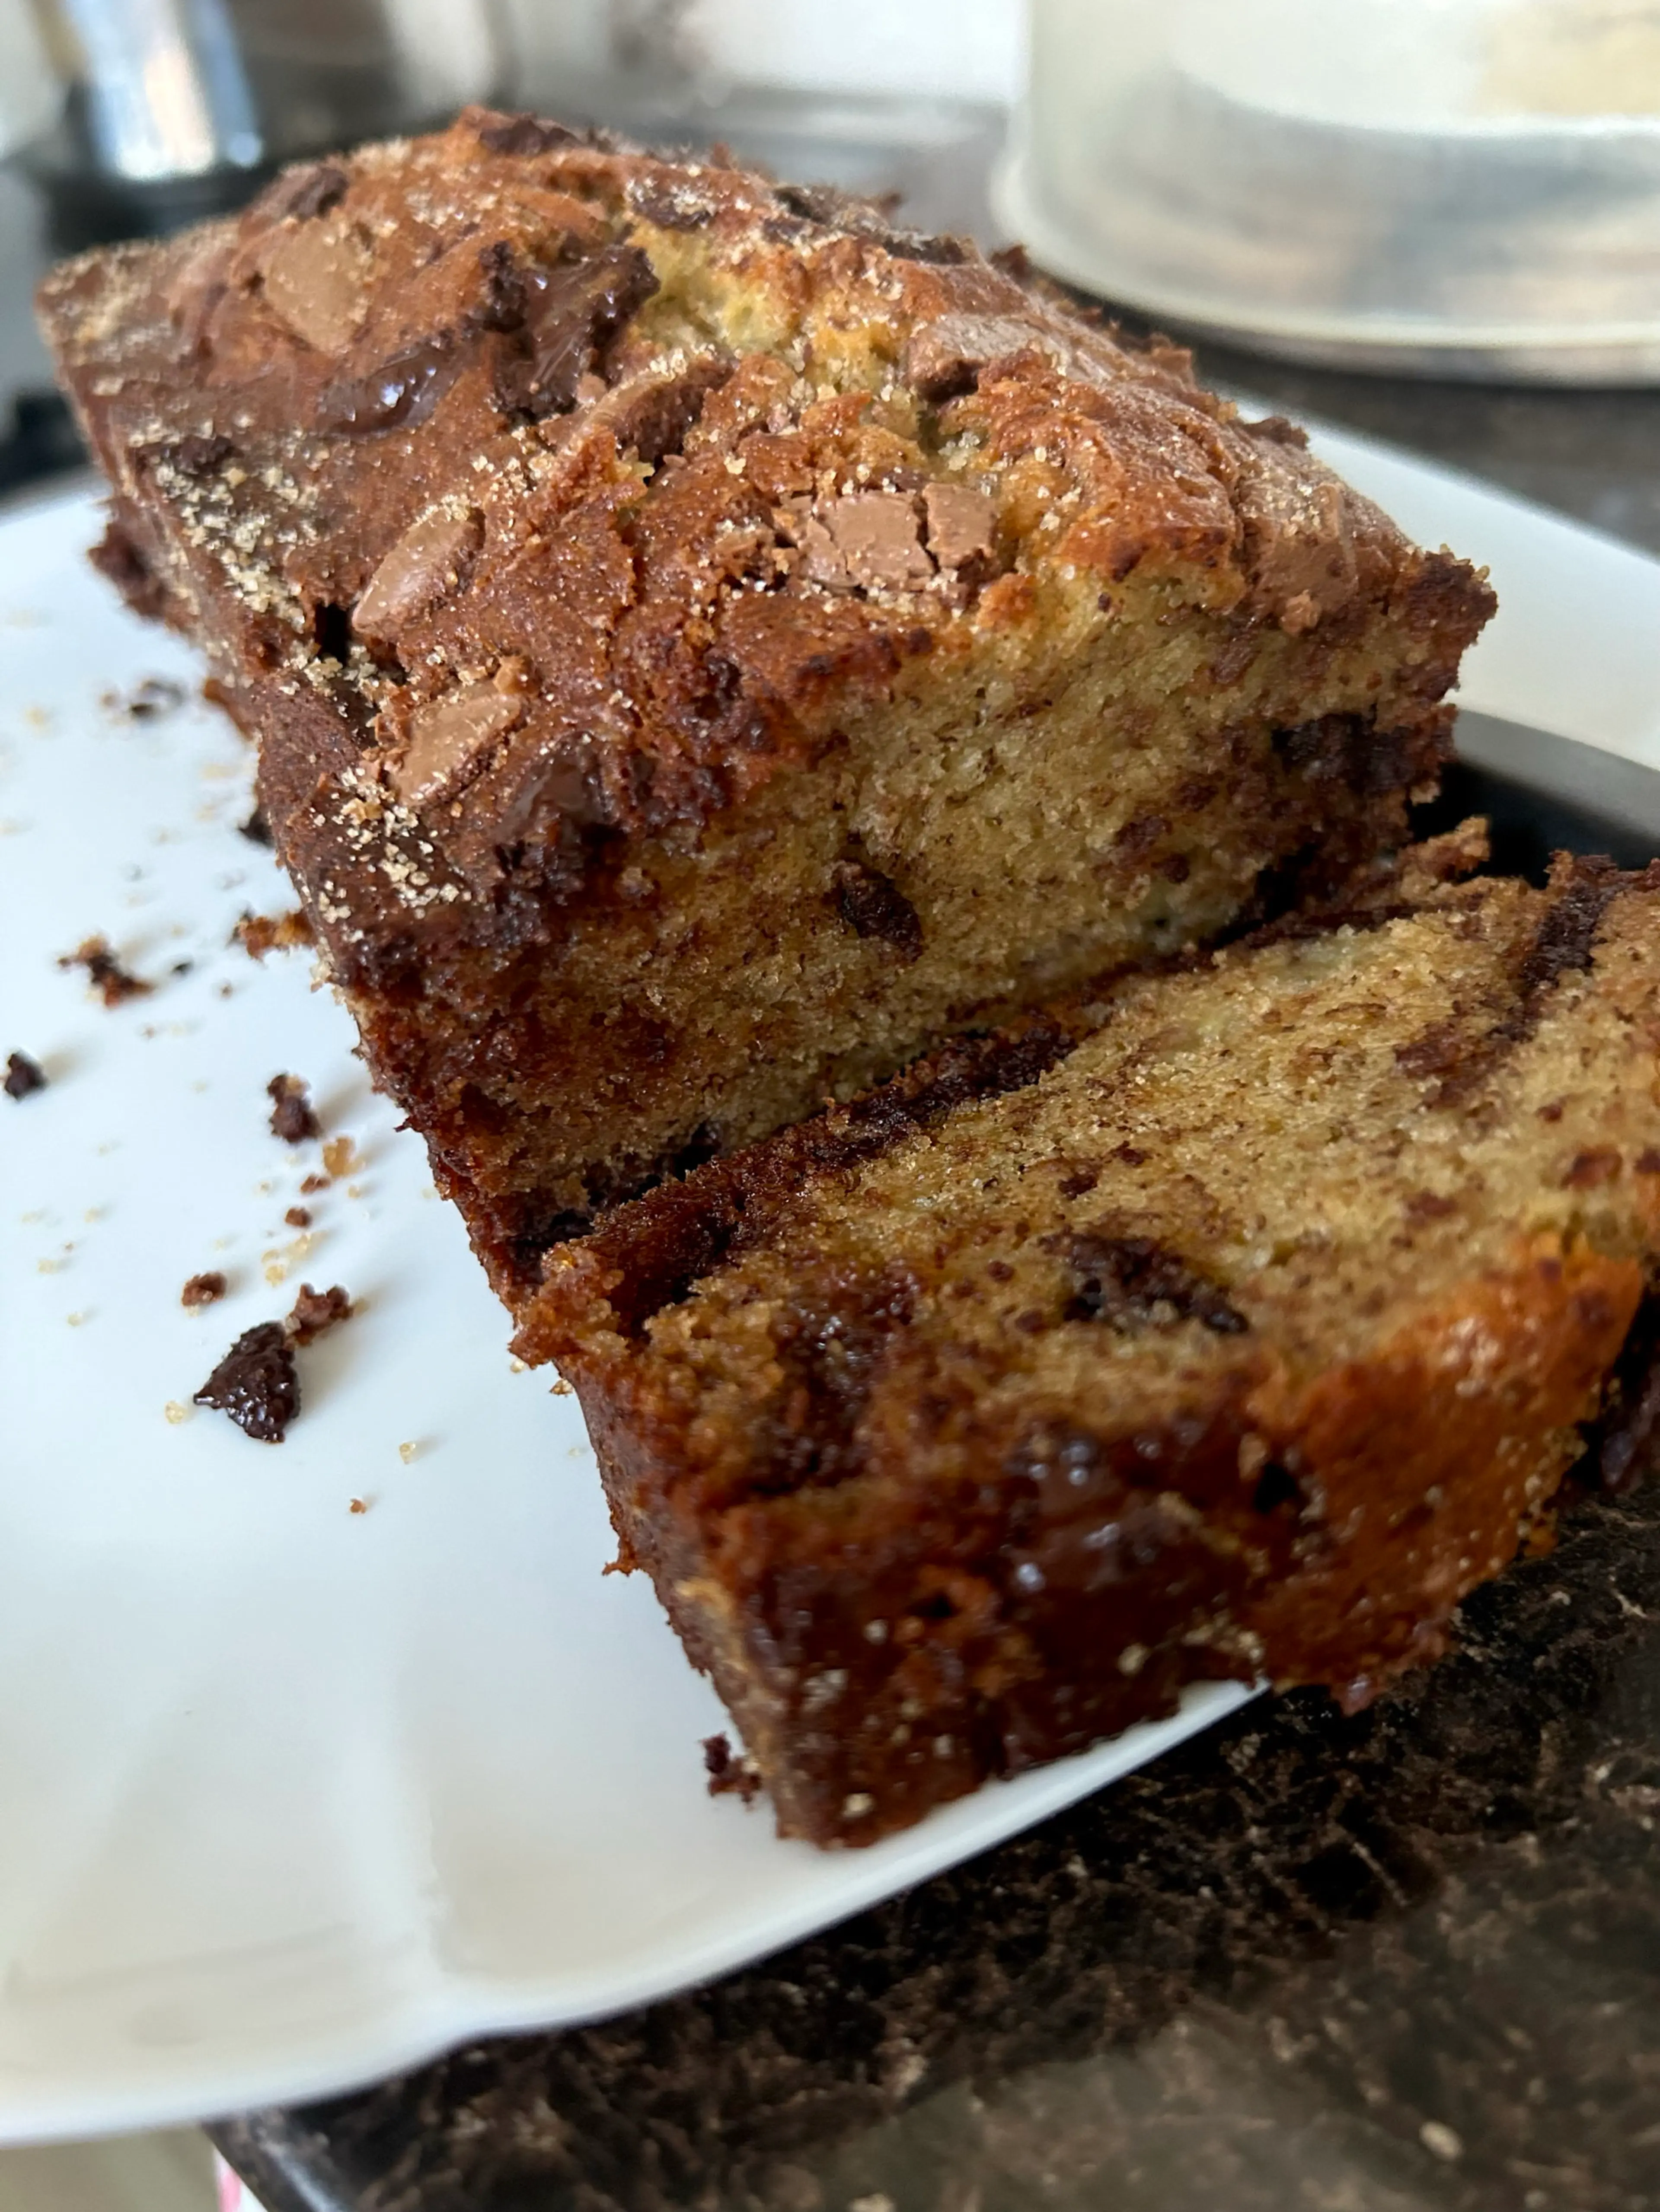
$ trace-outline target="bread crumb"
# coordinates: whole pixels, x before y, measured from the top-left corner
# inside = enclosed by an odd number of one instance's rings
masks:
[[[300,1185],[301,1195],[310,1195],[331,1188],[332,1180],[329,1175],[313,1172],[307,1174]]]
[[[310,1104],[307,1085],[303,1079],[286,1073],[273,1077],[265,1089],[273,1103],[270,1121],[271,1133],[292,1146],[321,1136],[321,1127]]]
[[[234,926],[230,942],[240,945],[251,958],[262,962],[270,951],[309,945],[314,941],[311,924],[301,911],[295,909],[277,916],[260,915],[246,909]]]
[[[70,1313],[66,1317],[67,1325],[73,1327],[81,1327],[89,1317],[88,1313],[82,1311]]]
[[[57,963],[61,970],[83,967],[91,987],[100,994],[106,1008],[114,1008],[130,998],[149,994],[155,987],[124,969],[105,937],[100,934],[87,938],[74,952],[59,957]]]
[[[349,1512],[354,1516],[362,1516],[369,1510],[369,1501],[362,1496],[353,1496],[349,1502]]]
[[[283,1218],[286,1224],[297,1230],[305,1230],[312,1225],[312,1216],[309,1211],[302,1206],[295,1205],[287,1209]]]
[[[171,1425],[180,1425],[192,1419],[192,1408],[188,1405],[177,1401],[169,1401],[165,1404],[164,1412],[166,1419]]]
[[[337,1179],[353,1172],[358,1164],[353,1139],[350,1135],[343,1134],[329,1139],[323,1145],[322,1154],[324,1166],[330,1176]]]
[[[283,1325],[291,1340],[304,1346],[351,1316],[355,1307],[344,1287],[336,1285],[325,1292],[316,1292],[309,1284],[302,1284],[293,1308]]]
[[[180,1293],[180,1304],[187,1310],[199,1308],[215,1302],[225,1295],[228,1286],[228,1279],[223,1271],[213,1270],[196,1273],[185,1281]]]
[[[398,1449],[400,1460],[405,1464],[411,1462],[417,1455],[420,1447],[417,1441],[409,1441],[399,1443]]]
[[[27,1054],[12,1051],[8,1056],[6,1073],[0,1085],[8,1096],[17,1101],[47,1086],[48,1079],[37,1062]]]
[[[557,1378],[551,1386],[551,1395],[562,1397],[572,1395],[572,1386],[562,1378]]]

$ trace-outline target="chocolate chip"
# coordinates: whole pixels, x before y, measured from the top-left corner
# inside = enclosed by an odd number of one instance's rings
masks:
[[[180,1293],[180,1305],[190,1310],[198,1309],[218,1300],[227,1293],[228,1278],[221,1271],[205,1271],[193,1275],[185,1281]]]
[[[36,1061],[27,1054],[12,1051],[8,1056],[6,1072],[2,1086],[9,1097],[17,1101],[47,1086],[48,1079]]]
[[[832,900],[842,920],[862,939],[875,938],[889,944],[907,964],[918,957],[923,947],[923,934],[917,911],[893,881],[883,872],[861,861],[842,861],[832,870]]]
[[[1034,346],[1038,342],[1035,327],[1023,317],[958,313],[939,317],[917,326],[908,342],[903,360],[906,380],[921,398],[938,404],[974,389],[982,371],[994,362]]]
[[[519,699],[483,683],[419,708],[410,720],[408,744],[389,774],[396,796],[406,805],[416,809],[440,797],[453,794],[483,761],[496,741],[519,722],[523,710]]]
[[[362,323],[368,307],[372,256],[363,237],[350,224],[312,225],[278,233],[260,260],[264,299],[290,330],[313,349],[329,354],[343,353]]]
[[[982,569],[993,561],[995,552],[995,510],[988,495],[969,487],[938,483],[928,485],[923,494],[928,551],[942,568],[957,571]]]
[[[301,1401],[297,1371],[291,1347],[282,1323],[272,1322],[258,1325],[240,1335],[194,1396],[195,1404],[225,1412],[252,1439],[275,1443],[283,1441],[288,1425],[299,1414]]]
[[[1064,1310],[1065,1320],[1098,1320],[1122,1330],[1193,1319],[1217,1334],[1243,1333],[1250,1325],[1219,1285],[1177,1255],[1149,1238],[1116,1237],[1085,1230],[1067,1237],[1047,1240],[1047,1248],[1061,1252],[1074,1278],[1075,1289]]]
[[[935,568],[921,541],[915,501],[909,495],[875,489],[832,500],[802,526],[801,540],[806,575],[833,587],[902,592],[917,589],[932,580]]]
[[[577,132],[555,121],[524,112],[497,118],[477,128],[477,141],[489,151],[512,155],[532,155],[544,154],[585,143]]]
[[[391,642],[410,621],[459,585],[467,565],[483,541],[483,524],[477,510],[471,508],[459,516],[440,508],[419,519],[399,538],[380,562],[351,613],[351,625],[362,636]]]
[[[267,1085],[267,1095],[274,1101],[270,1122],[271,1134],[293,1146],[321,1136],[321,1127],[309,1103],[307,1085],[303,1079],[290,1074],[278,1074]]]

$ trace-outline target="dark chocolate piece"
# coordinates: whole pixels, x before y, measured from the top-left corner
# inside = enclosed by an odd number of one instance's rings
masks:
[[[9,1097],[20,1101],[27,1095],[47,1087],[48,1079],[37,1062],[30,1055],[15,1051],[9,1054],[3,1087]]]
[[[256,1326],[240,1335],[192,1398],[195,1404],[224,1412],[252,1439],[272,1443],[280,1443],[301,1406],[297,1370],[290,1342],[281,1322],[269,1322]]]

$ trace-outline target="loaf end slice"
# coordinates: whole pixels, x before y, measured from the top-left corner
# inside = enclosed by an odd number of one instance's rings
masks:
[[[552,1255],[520,1348],[561,1364],[589,1419],[625,1562],[648,1571],[693,1661],[713,1676],[772,1796],[781,1830],[829,1845],[868,1843],[964,1792],[1172,1710],[1184,1684],[1214,1677],[1326,1685],[1351,1706],[1441,1648],[1458,1600],[1548,1530],[1552,1500],[1599,1417],[1613,1420],[1587,1479],[1627,1480],[1654,1409],[1635,1318],[1660,1255],[1660,874],[1562,860],[1546,890],[1505,880],[1426,885],[1336,924],[1288,926],[1164,975],[1126,981],[1086,1014],[960,1046],[880,1091],[617,1209],[587,1239]]]
[[[379,1080],[411,1118],[502,1289],[533,1285],[542,1251],[611,1202],[876,1082],[952,1032],[1213,937],[1249,910],[1400,841],[1408,796],[1432,788],[1448,743],[1444,696],[1493,598],[1468,565],[1413,546],[1276,419],[1256,423],[1196,385],[1179,349],[1128,345],[960,241],[910,233],[873,204],[720,164],[663,160],[542,120],[471,111],[447,131],[286,173],[245,215],[168,241],[100,248],[46,280],[42,314],[64,382],[112,490],[101,564],[132,600],[201,644],[222,698],[258,746],[260,801]]]

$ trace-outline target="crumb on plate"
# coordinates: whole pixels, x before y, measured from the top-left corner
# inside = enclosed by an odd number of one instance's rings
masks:
[[[309,1102],[308,1087],[303,1079],[287,1073],[275,1076],[265,1088],[273,1103],[270,1125],[272,1134],[293,1146],[321,1136],[321,1127]]]
[[[15,1051],[8,1054],[3,1087],[9,1097],[17,1101],[47,1086],[48,1079],[37,1062],[29,1054]]]
[[[65,970],[78,967],[85,969],[89,984],[99,992],[106,1008],[114,1008],[130,998],[151,993],[153,985],[125,969],[103,935],[98,934],[85,939],[74,952],[58,957],[58,966]]]
[[[291,1342],[305,1346],[350,1316],[354,1310],[352,1299],[343,1286],[337,1285],[320,1293],[307,1284],[302,1284],[294,1305],[283,1325]]]

